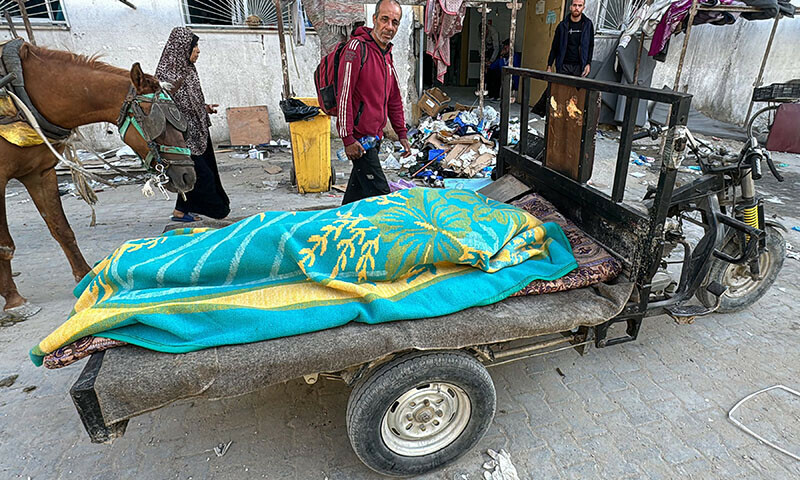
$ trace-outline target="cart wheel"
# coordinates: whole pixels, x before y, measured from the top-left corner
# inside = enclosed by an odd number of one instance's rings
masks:
[[[760,269],[763,276],[761,280],[753,280],[749,274],[749,267],[745,265],[737,265],[715,258],[702,285],[696,292],[696,296],[702,304],[708,307],[715,305],[716,297],[706,290],[704,286],[714,280],[727,287],[728,291],[723,297],[717,312],[726,313],[738,311],[748,307],[754,303],[766,293],[772,285],[782,267],[786,254],[786,243],[782,233],[777,228],[767,225],[766,230],[766,251],[759,257]],[[730,255],[737,255],[739,248],[731,237],[727,242],[723,250]]]
[[[358,383],[349,398],[347,413],[347,427],[351,444],[358,457],[369,467],[379,473],[392,476],[406,476],[425,473],[451,462],[465,453],[481,439],[488,429],[494,416],[496,404],[496,392],[491,378],[482,364],[468,354],[458,351],[440,352],[416,352],[400,356],[379,367]]]
[[[331,177],[329,183],[329,190],[336,182],[336,173],[335,168],[333,164],[331,164]]]

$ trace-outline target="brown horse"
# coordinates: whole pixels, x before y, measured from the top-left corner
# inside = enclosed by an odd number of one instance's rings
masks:
[[[67,129],[98,122],[117,122],[122,105],[131,99],[132,92],[142,95],[161,92],[161,85],[155,77],[143,73],[138,63],[134,64],[130,71],[114,67],[89,57],[37,47],[26,43],[19,50],[26,90],[35,108],[51,123]],[[18,179],[25,186],[55,240],[59,243],[69,262],[76,282],[91,270],[79,249],[73,232],[65,216],[60,200],[55,167],[58,161],[45,145],[21,148],[0,138],[0,193],[4,198],[8,179]],[[15,249],[8,227],[5,202],[0,202],[0,293],[5,299],[5,315],[23,317],[36,312],[19,293],[12,277],[11,262]],[[123,139],[141,158],[145,159],[153,146],[187,147],[182,133],[167,122],[163,132],[149,145],[136,128],[127,128]],[[168,167],[165,172],[169,178],[168,189],[176,193],[192,190],[196,177],[189,157],[178,153],[164,153],[161,157]],[[140,105],[145,114],[150,113],[151,106],[142,101]],[[63,151],[64,147],[55,146],[57,150]]]

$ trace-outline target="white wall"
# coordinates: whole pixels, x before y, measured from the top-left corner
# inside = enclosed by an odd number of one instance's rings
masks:
[[[739,18],[735,24],[726,26],[700,25],[692,28],[681,78],[681,90],[688,86],[688,93],[693,95],[692,106],[717,119],[737,124],[744,124],[754,82],[757,76],[774,20],[749,21]],[[765,85],[800,78],[800,17],[780,19],[761,83]],[[657,88],[667,85],[673,87],[684,34],[672,38],[666,62],[657,64],[652,85]]]
[[[154,73],[162,50],[172,28],[184,25],[180,0],[133,0],[136,10],[114,0],[61,0],[69,22],[69,29],[35,28],[34,33],[38,45],[92,55],[100,52],[105,62],[128,69],[134,62],[140,62],[145,72]],[[215,142],[225,142],[229,139],[224,108],[235,106],[268,105],[273,136],[286,138],[289,134],[279,106],[282,90],[282,78],[278,36],[272,31],[230,31],[194,29],[200,38],[201,54],[197,66],[207,102],[220,104],[220,114],[212,116],[211,136]],[[291,87],[297,96],[316,97],[312,74],[320,59],[318,36],[308,34],[305,46],[294,46],[297,68],[292,57],[291,36],[286,35]],[[394,56],[402,92],[408,103],[415,100],[413,49],[411,34],[413,30],[413,14],[404,8],[403,23],[395,41]],[[99,126],[85,131],[99,147],[119,144],[115,127],[110,136]],[[8,40],[11,36],[7,29],[0,29],[0,38]]]

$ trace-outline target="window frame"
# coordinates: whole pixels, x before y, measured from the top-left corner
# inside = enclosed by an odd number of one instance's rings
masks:
[[[623,29],[619,28],[618,29],[608,28],[604,26],[605,15],[608,11],[608,3],[614,1],[624,2],[629,7],[633,8],[635,0],[600,0],[597,11],[597,18],[594,20],[597,26],[596,33],[604,35],[618,35],[622,33]]]
[[[37,6],[43,1],[49,18],[32,17],[29,11],[28,17],[31,27],[35,29],[69,29],[69,20],[63,0],[37,0]],[[24,29],[24,21],[20,10],[15,0],[7,0],[7,8],[10,12],[12,22],[15,29]],[[6,30],[10,30],[10,26],[6,23],[5,18],[2,14],[2,9],[0,9],[0,19],[2,28]],[[57,20],[53,18],[59,10],[65,19]],[[59,8],[53,10],[52,6],[56,2]]]
[[[192,16],[189,11],[190,6],[189,2],[199,3],[212,1],[214,0],[180,0],[184,25],[198,31],[231,32],[236,32],[240,33],[247,32],[264,32],[277,33],[278,29],[277,24],[263,24],[256,27],[251,27],[245,24],[235,24],[233,18],[230,24],[192,23]],[[284,18],[284,27],[285,31],[291,32],[292,28],[292,13],[291,9],[294,3],[293,1],[287,0],[283,7],[287,10],[287,14]],[[235,2],[241,6],[246,13],[248,6],[248,0],[228,0],[229,4]],[[306,26],[306,33],[314,31],[313,27]]]

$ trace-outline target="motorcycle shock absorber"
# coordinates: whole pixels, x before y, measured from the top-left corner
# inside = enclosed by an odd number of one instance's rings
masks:
[[[747,160],[750,164],[751,168],[744,171],[741,180],[741,186],[742,196],[737,213],[741,216],[740,220],[752,227],[760,230],[764,224],[763,204],[756,198],[755,185],[755,180],[761,178],[761,157],[757,154],[751,154]],[[749,263],[751,276],[757,277],[760,275],[759,255]],[[744,235],[745,245],[750,241],[750,236],[746,234]],[[763,250],[764,245],[759,245],[759,252]]]
[[[757,229],[760,228],[759,223],[759,212],[758,203],[743,209],[743,219],[744,223]]]

